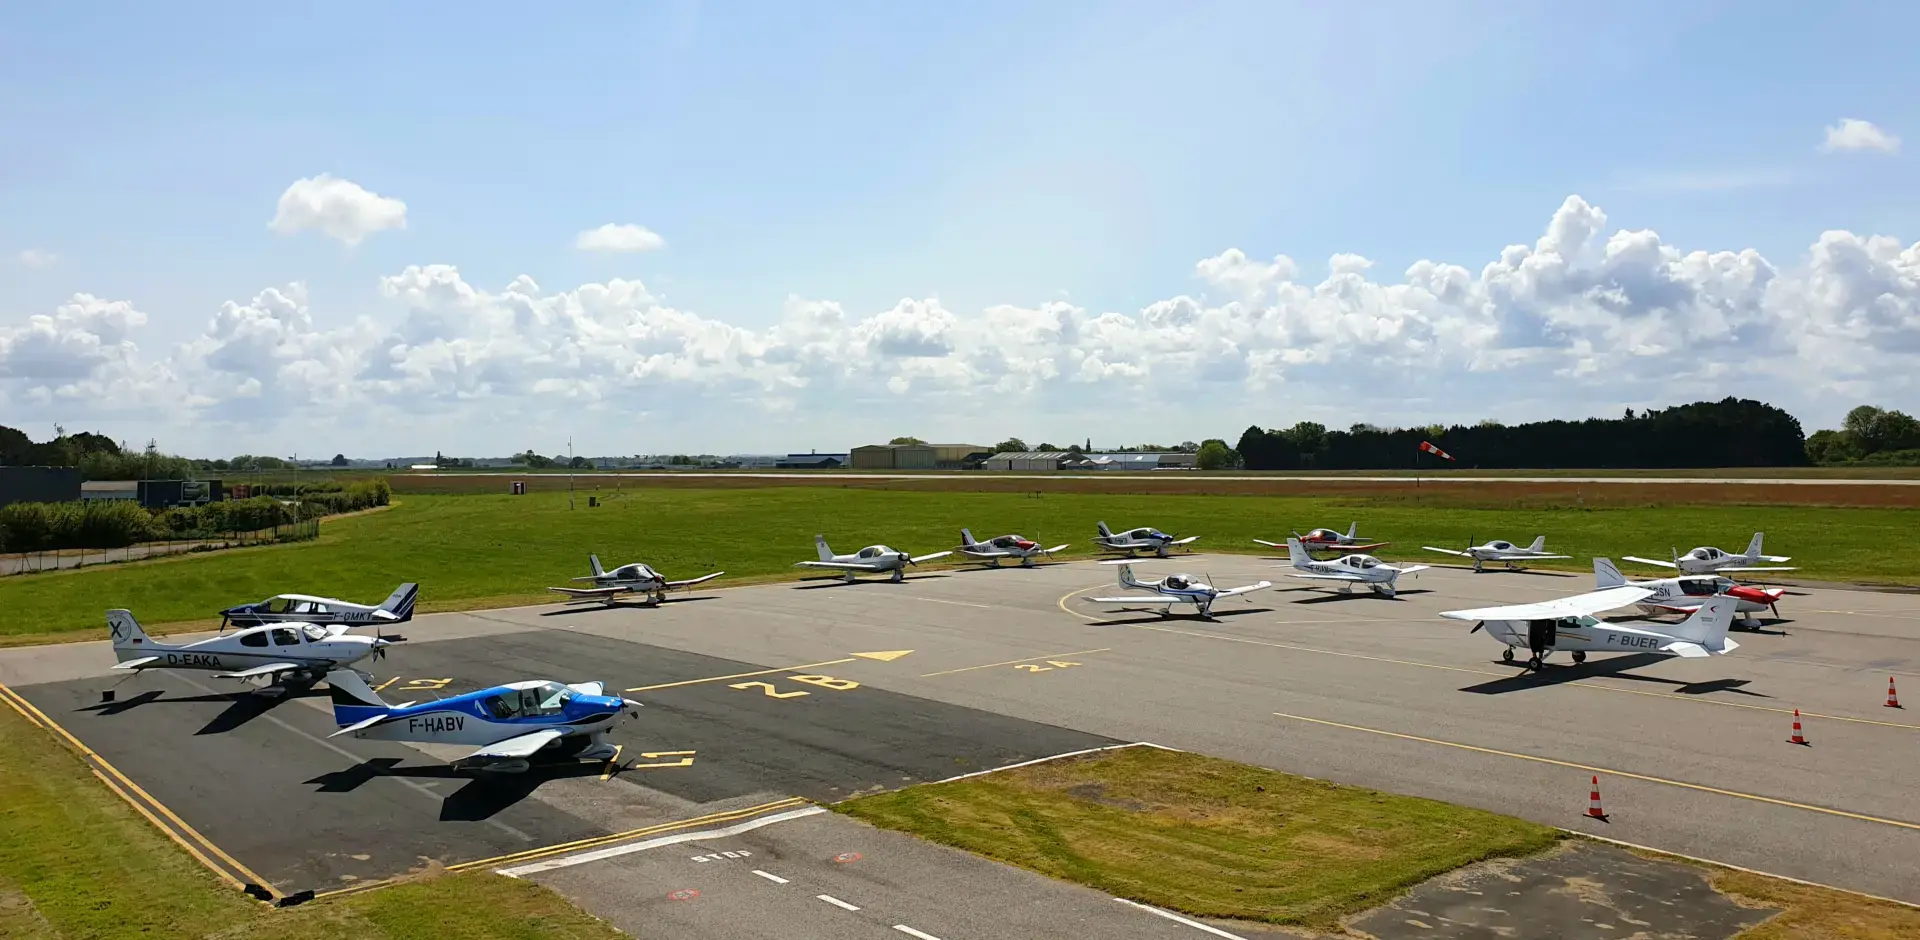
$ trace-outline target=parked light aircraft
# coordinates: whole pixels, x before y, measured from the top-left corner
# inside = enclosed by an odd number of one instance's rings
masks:
[[[1098,524],[1098,533],[1094,541],[1108,552],[1121,552],[1130,556],[1141,551],[1151,551],[1158,557],[1169,557],[1171,547],[1189,545],[1200,537],[1192,536],[1182,539],[1165,533],[1153,527],[1140,527],[1116,534],[1102,520]]]
[[[596,553],[589,555],[592,574],[571,579],[575,581],[591,581],[595,586],[588,588],[548,587],[549,591],[568,595],[569,603],[599,601],[612,606],[620,594],[637,593],[648,597],[648,603],[656,605],[665,602],[667,591],[683,589],[718,577],[725,572],[716,572],[692,579],[677,581],[668,581],[648,565],[641,563],[628,563],[607,572]]]
[[[1646,613],[1692,613],[1708,598],[1722,594],[1735,599],[1737,613],[1742,613],[1741,624],[1757,628],[1756,613],[1771,610],[1778,618],[1777,601],[1786,593],[1784,588],[1767,589],[1739,584],[1725,577],[1704,575],[1629,581],[1607,557],[1596,557],[1594,561],[1596,588],[1600,590],[1629,585],[1650,590],[1653,594],[1637,605]]]
[[[1128,605],[1165,605],[1170,609],[1172,605],[1183,603],[1192,604],[1201,617],[1211,617],[1211,606],[1218,599],[1246,594],[1273,586],[1271,582],[1263,580],[1254,584],[1228,589],[1220,589],[1184,573],[1172,574],[1153,582],[1142,582],[1133,577],[1132,560],[1118,559],[1101,563],[1119,566],[1118,583],[1123,587],[1156,592],[1151,596],[1124,596],[1091,598],[1093,602]]]
[[[837,555],[832,551],[823,535],[816,534],[818,560],[798,562],[797,566],[826,568],[840,571],[845,581],[853,582],[857,573],[891,573],[891,580],[897,582],[904,581],[904,571],[907,566],[950,555],[952,551],[943,551],[914,557],[885,545],[870,545],[853,554]]]
[[[1398,567],[1387,564],[1368,554],[1351,554],[1329,561],[1317,561],[1312,558],[1298,539],[1290,537],[1287,542],[1291,565],[1298,572],[1289,576],[1303,579],[1340,582],[1340,593],[1350,593],[1355,585],[1364,585],[1376,593],[1391,598],[1396,596],[1396,581],[1400,575],[1425,570],[1431,566],[1421,565]]]
[[[1546,553],[1544,549],[1544,535],[1540,535],[1527,548],[1521,548],[1506,540],[1494,540],[1481,545],[1472,545],[1470,540],[1466,550],[1455,550],[1430,546],[1423,546],[1426,550],[1471,558],[1473,562],[1473,571],[1482,572],[1484,562],[1504,562],[1509,569],[1523,570],[1524,566],[1516,566],[1515,562],[1534,560],[1566,559],[1572,556]]]
[[[1725,572],[1792,571],[1794,567],[1778,567],[1779,564],[1790,560],[1789,556],[1768,556],[1762,552],[1763,532],[1755,532],[1744,554],[1734,555],[1712,546],[1697,547],[1684,554],[1676,554],[1671,562],[1633,556],[1623,556],[1624,560],[1675,569],[1684,574],[1702,574]],[[1755,562],[1767,562],[1770,566],[1756,566]]]
[[[1022,567],[1034,567],[1036,556],[1049,556],[1068,547],[1066,543],[1043,549],[1039,543],[1017,534],[1004,535],[982,542],[976,542],[969,529],[962,528],[962,543],[957,550],[970,558],[990,562],[998,568],[1002,559],[1013,558],[1019,559]]]
[[[251,627],[178,646],[157,642],[147,635],[128,609],[116,609],[106,612],[112,644],[117,660],[115,670],[184,669],[217,671],[217,677],[243,679],[268,678],[270,690],[285,691],[285,683],[309,685],[333,672],[345,669],[370,656],[382,657],[393,639],[350,634],[344,625],[286,624]]]
[[[1595,618],[1594,613],[1638,604],[1653,594],[1648,588],[1625,586],[1538,603],[1442,612],[1444,618],[1477,622],[1470,634],[1485,628],[1489,634],[1507,645],[1502,661],[1513,662],[1515,648],[1526,647],[1530,652],[1526,668],[1538,670],[1552,652],[1567,650],[1575,663],[1584,662],[1588,652],[1648,653],[1656,652],[1693,658],[1729,653],[1740,645],[1726,636],[1734,615],[1735,598],[1720,596],[1709,598],[1682,623],[1667,626],[1613,624]]]
[[[1297,532],[1292,533],[1309,552],[1326,551],[1365,552],[1384,547],[1392,543],[1382,541],[1364,542],[1357,535],[1357,522],[1353,522],[1345,535],[1331,529],[1316,528],[1303,535]],[[1284,543],[1277,543],[1255,538],[1256,543],[1275,548],[1285,548]]]
[[[411,619],[417,598],[418,583],[403,583],[380,605],[364,605],[337,599],[299,594],[281,594],[263,601],[231,607],[221,611],[223,631],[229,626],[250,627],[278,623],[302,623],[320,625],[361,625],[405,622]]]
[[[520,681],[434,701],[394,706],[385,703],[356,672],[336,671],[327,675],[338,730],[331,736],[348,735],[364,739],[474,746],[478,749],[452,762],[456,766],[501,773],[523,772],[530,767],[532,758],[543,753],[582,760],[605,760],[617,755],[617,748],[605,740],[605,733],[626,713],[637,717],[639,704],[605,692],[604,683],[598,681],[567,684],[543,680]]]

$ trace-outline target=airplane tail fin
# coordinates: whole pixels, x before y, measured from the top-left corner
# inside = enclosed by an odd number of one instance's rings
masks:
[[[165,648],[155,643],[144,631],[130,611],[123,609],[113,609],[106,612],[113,647],[119,655],[119,660],[123,661],[134,656],[147,655],[152,648]]]
[[[1763,555],[1762,545],[1764,532],[1756,531],[1753,536],[1747,548],[1746,555],[1750,557],[1755,557]]]
[[[1733,621],[1737,604],[1736,599],[1722,595],[1709,598],[1684,621],[1672,628],[1672,635],[1680,639],[1696,643],[1710,651],[1719,652],[1725,648],[1727,633]]]
[[[962,546],[972,546],[977,544],[974,538],[971,534],[970,529],[963,527],[961,531],[962,537]]]
[[[1627,585],[1627,581],[1611,559],[1597,556],[1594,560],[1595,586],[1598,591]]]
[[[1357,538],[1357,521],[1355,521],[1350,524],[1349,532],[1345,535],[1348,540],[1353,540]]]
[[[385,715],[392,708],[381,699],[358,673],[348,669],[337,669],[329,672],[327,678],[336,724],[343,728]]]
[[[397,621],[404,622],[410,620],[414,611],[419,587],[417,583],[402,583],[380,606],[380,609],[392,614]]]
[[[816,534],[815,540],[818,557],[820,561],[833,561],[834,555],[823,534]]]
[[[1288,538],[1287,544],[1291,564],[1296,567],[1301,567],[1310,563],[1311,559],[1298,538]]]
[[[1098,533],[1101,537],[1111,538],[1113,534],[1104,520],[1097,523]]]
[[[1120,585],[1124,587],[1139,587],[1143,586],[1133,575],[1132,565],[1122,565],[1118,566],[1118,580]]]
[[[1544,535],[1538,535],[1528,548],[1529,552],[1540,552],[1544,551]]]
[[[591,574],[596,577],[604,576],[606,572],[597,554],[590,554],[590,560]]]

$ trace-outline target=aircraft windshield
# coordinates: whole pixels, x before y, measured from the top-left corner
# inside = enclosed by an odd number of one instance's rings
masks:
[[[1364,569],[1369,569],[1377,566],[1380,564],[1379,560],[1370,556],[1361,555],[1363,556],[1355,556],[1353,562],[1355,566]]]
[[[302,632],[310,642],[319,642],[327,639],[327,633],[325,629],[317,625],[308,624],[302,627]]]
[[[1714,595],[1719,592],[1718,584],[1712,579],[1685,579],[1680,582],[1681,591],[1688,596],[1701,597]]]
[[[491,716],[497,719],[505,719],[553,716],[561,713],[574,694],[572,690],[557,682],[546,682],[534,687],[509,690],[501,695],[488,698],[485,705]]]

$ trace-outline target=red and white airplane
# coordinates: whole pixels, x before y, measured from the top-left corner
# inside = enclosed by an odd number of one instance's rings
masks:
[[[956,550],[974,560],[989,561],[998,568],[1002,559],[1019,559],[1021,567],[1034,567],[1036,556],[1050,556],[1068,547],[1066,543],[1047,548],[1041,547],[1039,543],[1017,534],[1004,535],[981,542],[976,542],[969,529],[963,528],[961,532],[963,540]]]
[[[1714,596],[1725,596],[1736,600],[1735,611],[1741,615],[1741,625],[1750,628],[1758,627],[1757,612],[1770,611],[1778,618],[1777,602],[1785,593],[1785,588],[1761,588],[1738,584],[1730,579],[1713,575],[1684,576],[1664,579],[1628,580],[1608,557],[1595,557],[1594,562],[1596,590],[1603,590],[1626,586],[1648,589],[1654,593],[1635,604],[1645,613],[1693,613]]]
[[[1293,535],[1308,552],[1327,552],[1336,551],[1354,553],[1370,551],[1392,543],[1382,541],[1366,542],[1357,537],[1357,522],[1353,522],[1345,535],[1329,528],[1316,528],[1303,535],[1295,531]],[[1275,548],[1285,548],[1287,543],[1277,543],[1255,538],[1256,543]]]

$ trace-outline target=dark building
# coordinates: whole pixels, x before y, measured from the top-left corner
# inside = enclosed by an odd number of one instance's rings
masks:
[[[81,479],[79,469],[71,467],[0,466],[0,506],[21,502],[64,502],[78,500],[81,495]]]
[[[142,480],[138,486],[138,497],[141,504],[149,509],[160,509],[184,506],[196,506],[224,499],[222,480],[187,481],[183,480]]]
[[[776,463],[776,469],[832,469],[846,466],[849,454],[789,454],[785,459]]]

